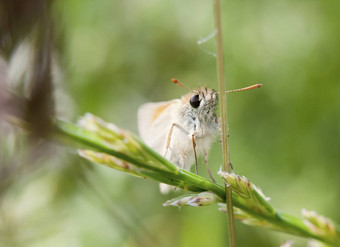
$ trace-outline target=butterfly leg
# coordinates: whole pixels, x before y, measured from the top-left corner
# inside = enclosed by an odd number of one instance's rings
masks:
[[[166,145],[166,149],[165,152],[164,157],[166,157],[168,150],[170,146],[171,138],[172,138],[173,128],[175,127],[179,129],[181,131],[186,135],[189,135],[189,132],[186,130],[180,125],[176,123],[173,123],[171,126],[168,136]]]
[[[181,159],[182,164],[181,168],[184,169],[185,169],[185,157],[186,157],[183,151],[181,149],[181,155],[182,161]]]
[[[212,175],[208,165],[208,154],[206,151],[204,154],[204,162],[205,164],[210,177],[215,184],[216,182]]]
[[[198,174],[197,163],[197,158],[196,149],[196,145],[194,137],[194,134],[192,134],[192,142],[194,154],[195,162],[195,173]]]

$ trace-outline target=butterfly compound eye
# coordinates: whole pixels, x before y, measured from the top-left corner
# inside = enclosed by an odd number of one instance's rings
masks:
[[[200,104],[199,95],[193,95],[195,96],[191,97],[190,101],[190,105],[194,108],[198,108]]]

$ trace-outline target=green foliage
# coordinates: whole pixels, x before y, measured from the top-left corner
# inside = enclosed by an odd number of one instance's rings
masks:
[[[167,201],[163,206],[175,206],[180,207],[186,205],[197,207],[215,204],[221,201],[225,201],[225,187],[219,185],[211,182],[202,177],[179,168],[169,162],[156,153],[151,150],[136,137],[127,131],[120,128],[110,123],[107,123],[95,116],[87,114],[79,121],[79,126],[58,122],[57,129],[57,137],[62,138],[75,139],[81,144],[85,144],[99,152],[95,152],[88,150],[80,150],[79,154],[83,157],[90,160],[133,175],[138,175],[182,188],[191,191],[207,191],[192,195],[186,195]],[[220,171],[219,176],[223,178],[227,185],[231,187],[233,194],[233,204],[235,208],[237,218],[241,219],[246,224],[269,228],[288,233],[318,240],[336,246],[340,246],[340,232],[331,221],[313,212],[303,211],[304,221],[289,215],[280,212],[273,208],[268,202],[269,199],[253,184],[244,176],[240,176],[226,172]],[[220,204],[220,211],[226,211],[226,204]]]

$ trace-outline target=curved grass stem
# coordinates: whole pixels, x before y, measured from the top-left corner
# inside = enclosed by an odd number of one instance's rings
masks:
[[[225,187],[195,174],[177,167],[149,148],[133,134],[114,125],[106,123],[102,120],[92,115],[87,115],[87,124],[79,125],[57,121],[54,130],[52,137],[62,143],[72,144],[76,148],[81,148],[80,155],[89,160],[127,173],[139,177],[148,178],[175,186],[199,194],[192,194],[187,198],[170,201],[171,206],[186,204],[192,206],[201,206],[220,203],[222,202],[220,210],[224,212],[228,211],[225,203],[227,199]],[[311,211],[304,210],[302,213],[303,219],[285,214],[275,209],[259,189],[246,178],[220,170],[219,175],[231,189],[234,217],[246,224],[268,228],[283,232],[317,240],[335,246],[340,246],[340,233],[339,226],[330,220]],[[101,123],[94,129],[92,123]],[[203,193],[208,191],[215,195]],[[111,126],[108,130],[107,126]]]

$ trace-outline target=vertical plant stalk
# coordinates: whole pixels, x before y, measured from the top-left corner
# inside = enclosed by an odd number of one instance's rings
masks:
[[[225,91],[225,81],[224,68],[223,49],[222,38],[221,15],[221,0],[214,0],[215,16],[216,34],[217,32],[216,38],[217,54],[216,52],[217,64],[217,69],[220,101],[221,126],[222,130],[222,142],[223,164],[223,170],[230,173],[230,164],[228,135],[227,112],[227,103]],[[234,219],[232,200],[232,188],[226,184],[226,199],[228,220],[229,246],[234,247],[236,246],[235,228]]]

